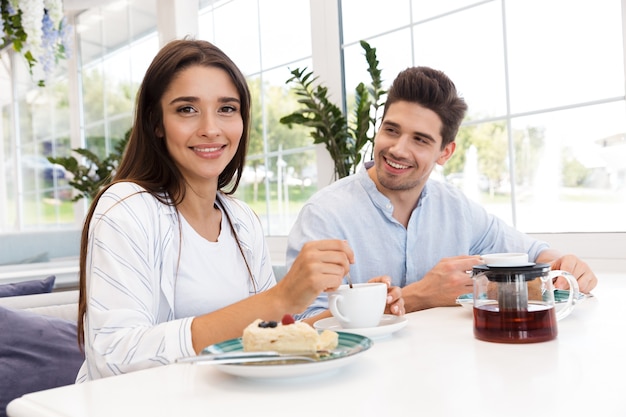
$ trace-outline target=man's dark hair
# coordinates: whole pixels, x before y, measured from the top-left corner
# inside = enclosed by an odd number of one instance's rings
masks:
[[[387,109],[395,102],[404,101],[418,104],[436,113],[442,121],[441,135],[442,139],[442,148],[454,141],[467,109],[467,104],[458,94],[455,86],[448,76],[441,71],[426,67],[421,66],[408,68],[399,73],[389,89],[382,118],[385,119]]]

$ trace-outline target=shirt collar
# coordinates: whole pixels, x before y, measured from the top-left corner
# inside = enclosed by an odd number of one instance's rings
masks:
[[[357,173],[357,180],[369,196],[374,204],[380,209],[385,212],[393,212],[393,206],[388,198],[377,189],[376,185],[369,175],[368,169],[374,167],[374,161],[367,161]]]

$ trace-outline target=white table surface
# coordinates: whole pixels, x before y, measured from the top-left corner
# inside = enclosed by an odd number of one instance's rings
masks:
[[[626,416],[626,314],[622,297],[626,292],[626,274],[599,274],[600,280],[593,297],[580,304],[571,315],[559,322],[559,335],[555,341],[533,344],[501,344],[478,341],[473,336],[471,309],[459,307],[439,308],[408,314],[409,324],[389,338],[374,341],[374,346],[348,365],[332,373],[286,380],[261,381],[235,377],[221,372],[211,365],[175,364],[82,384],[69,386],[28,394],[10,403],[7,414],[11,417],[185,416],[377,416],[409,415],[432,416]]]

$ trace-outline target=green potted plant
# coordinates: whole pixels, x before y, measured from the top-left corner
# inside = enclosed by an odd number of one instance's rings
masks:
[[[386,91],[382,89],[381,71],[378,67],[379,62],[376,56],[376,49],[371,47],[366,41],[360,41],[360,45],[364,49],[369,73],[371,77],[371,84],[367,86],[362,82],[356,87],[355,96],[355,105],[352,117],[348,118],[339,107],[330,101],[327,87],[315,83],[318,79],[312,71],[307,71],[306,67],[302,69],[297,68],[291,71],[292,76],[286,83],[295,85],[294,90],[302,107],[290,114],[281,118],[280,123],[290,126],[297,124],[312,128],[311,134],[316,144],[323,143],[333,159],[336,178],[341,178],[354,173],[362,158],[362,153],[366,145],[374,143],[376,118],[378,109],[384,104],[381,100]]]
[[[84,157],[88,164],[81,164],[74,156],[64,157],[48,157],[48,161],[62,166],[74,176],[68,183],[79,192],[73,197],[72,201],[77,201],[83,198],[91,200],[103,186],[107,185],[112,179],[114,172],[118,165],[122,157],[125,148],[130,136],[131,130],[129,129],[125,134],[123,139],[117,142],[113,150],[106,158],[101,159],[95,154],[87,149],[81,148],[73,149],[73,151]]]

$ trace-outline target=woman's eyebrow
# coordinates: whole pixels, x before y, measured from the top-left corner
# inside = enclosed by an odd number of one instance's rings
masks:
[[[199,98],[194,96],[183,96],[179,97],[176,97],[169,102],[170,105],[173,104],[180,102],[195,102],[199,101]]]
[[[220,102],[225,103],[235,102],[236,103],[240,103],[240,99],[236,97],[220,97],[219,100]]]
[[[170,105],[173,104],[180,102],[190,102],[194,103],[199,101],[200,99],[198,97],[192,96],[180,96],[182,97],[177,97],[173,99],[169,102]],[[221,97],[217,100],[221,103],[229,103],[233,102],[240,103],[240,99],[236,97],[230,97],[226,96],[228,97]]]

